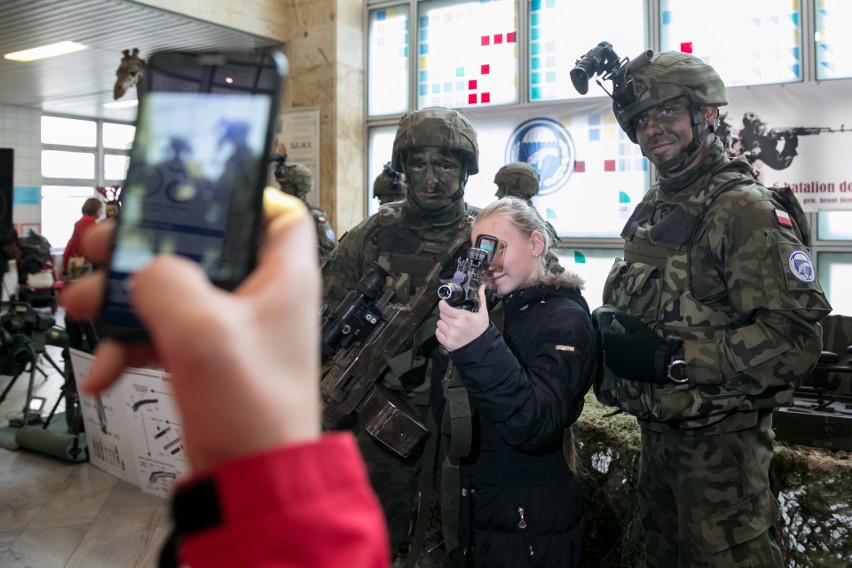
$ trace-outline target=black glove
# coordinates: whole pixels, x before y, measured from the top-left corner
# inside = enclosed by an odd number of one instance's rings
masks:
[[[668,382],[668,368],[675,353],[682,348],[682,341],[663,339],[637,317],[623,313],[617,313],[614,317],[624,331],[616,331],[612,326],[602,331],[606,366],[619,377],[635,381],[660,384]]]

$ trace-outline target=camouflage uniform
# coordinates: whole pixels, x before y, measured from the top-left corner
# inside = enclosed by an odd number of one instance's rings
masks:
[[[393,170],[390,161],[384,165],[383,170],[376,178],[373,185],[373,197],[379,200],[380,205],[384,205],[396,201],[401,201],[405,198],[407,185],[404,174]]]
[[[538,213],[532,202],[532,197],[538,194],[540,186],[540,178],[536,169],[531,165],[525,162],[512,162],[501,167],[495,176],[494,181],[498,188],[495,197],[502,198],[508,196],[513,196],[524,200]],[[559,263],[558,258],[553,251],[547,251],[547,269],[554,274],[561,274],[566,270]],[[555,229],[547,220],[543,219],[550,237],[551,247],[557,247],[561,240]]]
[[[792,402],[792,383],[809,372],[822,350],[820,322],[830,310],[808,255],[808,229],[799,205],[758,184],[744,159],[729,160],[718,138],[701,164],[681,176],[667,178],[663,172],[630,217],[621,235],[625,240],[624,259],[617,259],[604,285],[604,309],[634,315],[664,339],[682,347],[668,365],[668,380],[649,382],[620,378],[607,368],[595,388],[599,400],[637,416],[642,433],[642,457],[639,480],[639,504],[648,566],[782,566],[774,528],[779,508],[769,488],[768,472],[772,451],[771,409]],[[647,67],[628,65],[637,98],[629,104],[614,103],[615,116],[635,143],[635,117],[663,101],[685,95],[694,108],[727,104],[724,87],[713,69],[688,54],[657,54]],[[684,382],[676,383],[672,373],[677,358],[686,363]],[[693,119],[694,137],[707,136]]]
[[[326,261],[336,245],[335,235],[330,223],[328,217],[322,209],[306,201],[306,197],[312,188],[313,178],[312,173],[308,167],[302,164],[281,162],[275,168],[275,176],[283,192],[299,197],[306,204],[315,222],[319,252],[319,260],[320,264]]]
[[[404,116],[400,122],[393,148],[393,166],[396,171],[405,171],[406,154],[421,147],[435,147],[463,157],[461,186],[449,204],[437,210],[422,208],[410,190],[404,200],[381,206],[378,212],[346,233],[323,268],[325,305],[336,308],[375,262],[390,272],[387,287],[395,292],[394,302],[405,304],[423,283],[428,273],[441,258],[447,269],[442,276],[448,280],[453,276],[456,256],[449,256],[444,249],[460,230],[470,231],[470,224],[463,221],[479,211],[463,202],[463,188],[468,175],[478,172],[478,149],[475,130],[466,118],[458,112],[440,108],[428,108]],[[389,452],[356,425],[356,434],[374,486],[387,517],[391,539],[391,549],[399,564],[406,559],[421,481],[422,456],[407,463]],[[439,351],[434,335],[437,318],[437,295],[432,314],[412,336],[408,351],[397,356],[381,381],[411,404],[425,424],[440,424],[444,395],[439,385],[447,367],[447,357]],[[439,545],[431,558],[421,556],[417,566],[442,565],[445,553]],[[428,536],[424,550],[440,544],[439,536],[431,541]],[[441,535],[439,526],[431,526],[432,535]],[[437,439],[437,431],[433,430],[431,437]],[[434,484],[436,496],[439,481]],[[437,509],[433,500],[431,509]]]

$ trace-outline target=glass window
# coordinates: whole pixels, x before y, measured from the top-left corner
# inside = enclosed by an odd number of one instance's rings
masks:
[[[606,0],[586,3],[534,0],[530,3],[529,26],[529,99],[535,101],[576,98],[581,96],[572,85],[569,74],[577,59],[607,38],[612,38],[613,50],[622,58],[635,56],[647,49],[648,41],[645,3],[631,0]],[[607,96],[594,81],[590,81],[589,96]],[[599,25],[601,14],[618,15],[606,20],[606,29],[602,30]],[[610,83],[604,83],[610,91]]]
[[[852,3],[847,0],[821,0],[815,3],[815,34],[816,76],[817,80],[852,77],[852,60],[849,56],[852,51],[852,35],[848,32],[852,24]]]
[[[367,102],[369,115],[399,114],[409,111],[409,47],[408,43],[409,21],[409,9],[407,5],[370,11],[367,72],[368,76],[368,87]]]
[[[417,93],[418,109],[430,106],[461,107],[518,102],[517,3],[512,0],[504,0],[460,2],[451,0],[430,0],[419,3],[417,54]]]
[[[495,200],[496,186],[492,180],[498,169],[509,162],[526,161],[538,171],[541,181],[540,193],[533,201],[538,210],[554,227],[560,236],[566,238],[617,238],[635,206],[642,198],[649,182],[648,161],[620,129],[610,109],[609,99],[595,98],[581,109],[560,109],[548,117],[526,118],[523,112],[501,112],[498,117],[483,119],[469,117],[477,132],[479,151],[479,174],[471,175],[465,188],[465,201],[474,206],[483,207]],[[369,137],[369,188],[383,166],[390,158],[396,127],[371,127]],[[369,214],[378,210],[377,201],[371,200]]]
[[[97,143],[97,129],[95,121],[73,119],[50,116],[41,116],[41,143],[46,144],[55,144],[88,147],[95,147]]]
[[[819,212],[817,215],[817,238],[820,240],[852,240],[852,211],[831,211],[829,212]]]
[[[104,122],[102,126],[103,132],[103,147],[113,149],[129,150],[131,148],[135,133],[135,126],[126,124]]]
[[[48,150],[42,150],[41,157],[41,166],[42,176],[49,178],[80,179],[95,179],[95,153]]]
[[[129,156],[125,155],[106,154],[104,157],[104,166],[103,179],[107,181],[122,181],[125,179],[129,161]]]
[[[41,186],[41,213],[42,235],[50,241],[51,247],[64,248],[72,235],[74,225],[82,215],[81,210],[85,200],[96,195],[93,187]]]
[[[465,201],[481,208],[495,199],[496,185],[492,182],[496,171],[505,164],[517,161],[527,162],[538,171],[540,179],[540,191],[533,201],[538,210],[554,227],[559,235],[566,238],[617,238],[638,201],[642,199],[649,182],[648,161],[620,129],[610,109],[609,99],[596,98],[581,108],[559,108],[548,115],[526,118],[520,113],[501,113],[499,118],[471,120],[478,133],[480,174],[471,176],[465,191]]]
[[[583,295],[592,310],[602,305],[604,283],[616,257],[623,257],[623,249],[596,249],[560,248],[556,252],[561,264],[567,271],[576,273],[586,282],[583,291]]]
[[[397,128],[396,126],[381,126],[369,128],[368,137],[368,146],[369,162],[367,165],[367,176],[368,216],[377,212],[379,208],[379,200],[373,197],[372,190],[374,181],[382,171],[384,164],[391,160],[393,144]]]
[[[852,279],[852,253],[844,252],[823,252],[817,254],[817,268],[820,282],[832,307],[832,314],[852,316],[852,295],[848,294],[849,284]]]
[[[802,77],[801,62],[801,2],[786,0],[716,0],[712,7],[713,13],[726,15],[722,20],[712,23],[704,16],[693,0],[660,0],[660,19],[661,51],[680,51],[693,54],[714,67],[727,86],[758,85],[801,81]]]

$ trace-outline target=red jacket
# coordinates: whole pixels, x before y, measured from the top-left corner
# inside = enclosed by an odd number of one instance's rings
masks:
[[[207,475],[195,477],[180,485],[175,494],[172,509],[179,540],[180,565],[195,568],[213,566],[251,568],[341,567],[352,568],[385,568],[390,566],[390,555],[386,525],[377,499],[370,486],[363,461],[351,433],[325,434],[319,441],[282,448],[225,464]]]
[[[77,256],[83,256],[82,247],[82,236],[88,228],[97,223],[97,219],[91,216],[85,214],[75,223],[73,233],[66,246],[63,255],[63,273],[67,272],[68,259]]]

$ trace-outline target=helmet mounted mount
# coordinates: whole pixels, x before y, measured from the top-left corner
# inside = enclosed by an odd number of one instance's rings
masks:
[[[726,89],[720,77],[712,67],[694,55],[672,51],[656,53],[649,49],[632,59],[619,59],[609,42],[601,42],[578,60],[570,74],[576,90],[582,94],[588,92],[588,79],[598,74],[605,80],[611,80],[613,84],[612,94],[597,81],[612,100],[613,111],[620,126],[632,142],[637,143],[635,120],[650,109],[668,100],[683,97],[687,99],[693,130],[693,139],[678,156],[657,165],[664,172],[679,168],[704,142],[715,129],[715,124],[704,126],[704,106],[722,106],[728,103]]]

